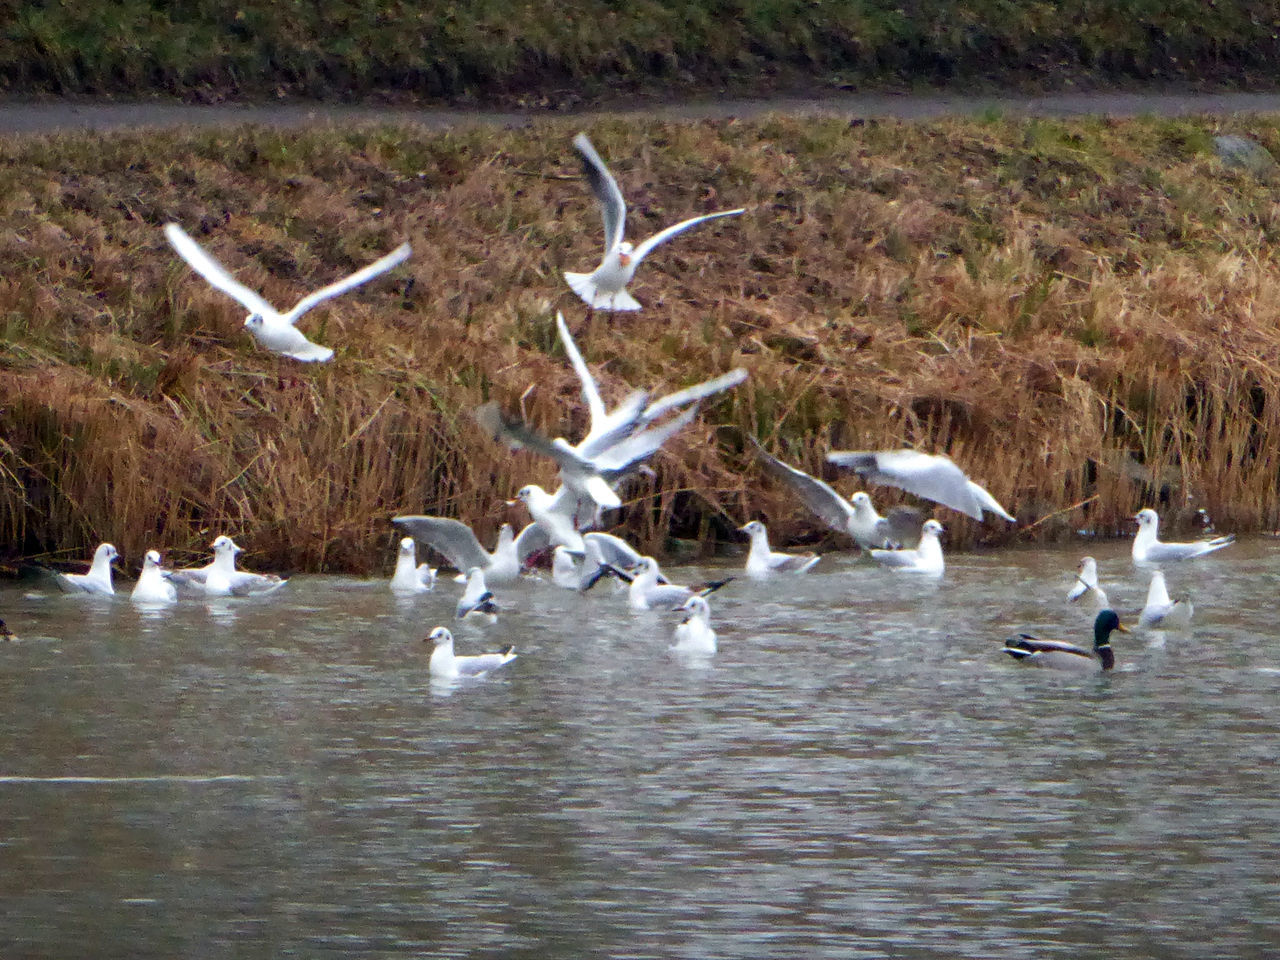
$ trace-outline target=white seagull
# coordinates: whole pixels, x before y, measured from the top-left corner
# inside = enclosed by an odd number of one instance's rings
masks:
[[[464,574],[475,566],[484,571],[487,582],[498,584],[510,583],[517,580],[524,564],[531,555],[549,545],[544,535],[529,525],[516,537],[510,524],[503,524],[500,529],[497,544],[492,552],[485,550],[469,527],[459,521],[449,518],[415,515],[403,515],[392,518],[392,522],[403,529],[420,543],[441,553],[454,568]]]
[[[220,534],[211,545],[215,555],[213,561],[204,567],[180,570],[167,574],[167,578],[176,585],[179,591],[204,596],[230,596],[243,597],[267,594],[283,586],[288,580],[275,575],[258,574],[237,570],[235,566],[236,555],[244,551],[229,537]]]
[[[914,549],[887,550],[875,549],[870,551],[871,558],[880,564],[896,571],[920,573],[932,575],[942,575],[944,571],[944,558],[939,538],[945,528],[936,520],[930,519],[923,524],[919,545]]]
[[[816,553],[792,554],[772,551],[769,544],[767,530],[764,524],[758,521],[752,521],[738,529],[750,537],[751,541],[745,568],[748,575],[760,579],[766,578],[775,573],[802,573],[811,568],[821,558]]]
[[[419,565],[416,560],[416,541],[411,537],[403,537],[400,542],[395,570],[390,582],[391,592],[401,595],[410,595],[430,591],[434,586],[437,572],[425,563]]]
[[[56,582],[60,589],[67,593],[85,593],[103,595],[114,595],[111,564],[119,556],[116,549],[111,543],[101,543],[96,550],[89,571],[84,574],[72,574],[56,573]]]
[[[710,611],[709,604],[703,596],[693,595],[679,608],[688,611],[684,620],[674,629],[674,642],[670,648],[673,652],[703,656],[710,656],[717,652],[717,635],[710,625]]]
[[[923,519],[919,511],[909,507],[894,507],[886,518],[875,510],[869,495],[860,491],[847,501],[827,484],[787,464],[768,453],[752,436],[757,454],[769,472],[792,488],[810,510],[833,530],[850,535],[861,548],[868,549],[901,546],[913,547],[918,543]]]
[[[1132,558],[1135,563],[1155,563],[1187,559],[1201,556],[1230,545],[1236,540],[1233,534],[1208,540],[1193,542],[1163,542],[1158,539],[1159,518],[1156,512],[1149,508],[1143,508],[1133,518],[1139,525],[1132,547]]]
[[[1017,522],[992,496],[986,489],[969,479],[959,467],[946,456],[926,454],[911,449],[889,451],[833,451],[826,456],[829,463],[856,471],[869,482],[890,485],[943,505],[982,522],[984,511],[992,512],[1011,522]]]
[[[605,252],[600,265],[590,274],[564,272],[565,279],[576,294],[594,309],[621,311],[641,310],[641,305],[624,289],[632,279],[640,262],[659,245],[701,223],[718,218],[738,215],[744,212],[743,208],[718,212],[689,219],[660,231],[634,247],[624,240],[626,205],[617,183],[585,134],[579,133],[572,142],[582,158],[584,172],[601,207],[605,234]]]
[[[1168,592],[1164,575],[1161,570],[1153,571],[1145,606],[1140,614],[1139,625],[1143,627],[1165,630],[1183,630],[1188,628],[1193,614],[1193,606],[1190,598],[1185,596],[1174,602]]]
[[[300,317],[318,304],[359,286],[403,262],[411,255],[410,245],[405,243],[389,254],[348,276],[307,295],[286,313],[280,313],[256,292],[241,284],[175,223],[168,223],[164,228],[167,239],[181,257],[212,286],[236,300],[250,312],[244,325],[260,344],[271,351],[305,362],[325,362],[333,356],[333,350],[310,341],[294,326]]]
[[[1107,595],[1099,585],[1098,578],[1097,564],[1095,558],[1088,556],[1082,558],[1076,570],[1075,581],[1066,598],[1071,602],[1077,602],[1083,597],[1088,596],[1094,605],[1094,614],[1110,607]]]
[[[672,608],[682,604],[694,595],[704,596],[713,592],[731,581],[732,577],[717,581],[711,581],[695,587],[689,587],[659,582],[660,572],[657,562],[650,556],[641,557],[639,568],[632,579],[629,589],[629,605],[632,610],[640,611],[658,608]]]
[[[138,603],[171,603],[177,601],[177,589],[165,576],[166,572],[161,569],[161,556],[158,551],[150,550],[145,555],[143,569],[131,594],[131,601]]]
[[[533,521],[529,526],[536,529],[547,544],[563,546],[574,554],[586,554],[582,535],[578,530],[575,518],[577,502],[576,496],[569,495],[567,486],[560,489],[555,495],[550,494],[537,484],[527,484],[519,490],[514,501],[507,501],[507,505],[513,505],[518,502],[524,503]]]
[[[459,621],[471,616],[483,619],[490,623],[496,622],[498,609],[494,595],[487,589],[484,572],[480,567],[473,567],[468,571],[465,589],[455,608],[455,616]]]
[[[479,678],[517,658],[513,646],[507,646],[501,652],[468,656],[457,656],[454,652],[454,639],[449,630],[442,626],[434,629],[424,641],[435,643],[429,662],[429,671],[432,677],[438,680],[455,680],[463,678]]]

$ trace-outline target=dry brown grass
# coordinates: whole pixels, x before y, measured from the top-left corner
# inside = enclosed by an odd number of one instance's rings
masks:
[[[273,567],[367,572],[390,557],[389,515],[417,510],[461,517],[489,538],[502,520],[522,517],[499,503],[524,482],[553,482],[549,464],[506,452],[480,436],[465,413],[496,397],[547,430],[577,437],[586,425],[575,381],[554,338],[553,309],[563,307],[606,391],[676,387],[744,364],[752,377],[660,456],[658,480],[637,482],[623,524],[651,550],[669,537],[712,538],[756,515],[771,521],[778,540],[819,535],[813,521],[751,463],[741,435],[752,431],[787,460],[818,474],[827,449],[909,444],[950,453],[1026,523],[1087,500],[1024,534],[947,515],[953,544],[1060,536],[1082,525],[1110,532],[1142,504],[1177,515],[1204,506],[1226,530],[1276,526],[1280,363],[1274,254],[1280,211],[1268,186],[1224,172],[1207,147],[1212,121],[952,121],[916,124],[773,119],[751,124],[597,124],[589,131],[630,199],[633,236],[696,212],[744,204],[748,215],[681,237],[646,263],[635,290],[645,312],[590,321],[558,275],[596,264],[599,218],[570,148],[571,125],[445,134],[416,128],[55,137],[0,144],[0,544],[12,556],[81,551],[109,538],[131,559],[153,545],[184,556],[228,531]],[[409,239],[416,251],[407,267],[307,316],[302,328],[339,352],[333,364],[308,367],[260,353],[240,327],[242,311],[191,274],[166,247],[159,224],[179,220],[247,282],[282,304]],[[1248,126],[1274,149],[1280,137],[1271,121]]]

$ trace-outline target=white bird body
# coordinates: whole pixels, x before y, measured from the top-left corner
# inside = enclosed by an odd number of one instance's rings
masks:
[[[463,523],[450,518],[415,515],[394,516],[392,522],[402,528],[420,543],[441,553],[455,569],[464,574],[473,567],[479,567],[485,572],[486,582],[493,584],[508,584],[517,580],[525,562],[530,556],[549,544],[544,532],[535,529],[533,525],[526,526],[517,537],[509,524],[503,524],[499,530],[498,540],[493,552],[486,551],[480,544],[473,531]]]
[[[628,589],[628,603],[633,612],[654,609],[673,609],[683,604],[692,596],[704,596],[718,589],[730,580],[714,581],[695,587],[682,586],[659,582],[660,574],[659,566],[654,558],[646,556],[641,558],[638,569]]]
[[[747,574],[753,578],[764,579],[778,573],[804,573],[821,559],[817,554],[811,553],[798,555],[772,551],[769,544],[766,526],[758,521],[753,521],[740,528],[741,532],[747,533],[751,541],[745,568]]]
[[[479,678],[517,658],[513,647],[508,647],[500,652],[468,656],[459,656],[454,654],[454,639],[450,631],[443,627],[436,627],[426,639],[435,643],[429,662],[429,674],[436,680],[457,680],[463,678]]]
[[[715,655],[717,648],[717,635],[710,625],[710,611],[708,603],[703,596],[693,595],[681,607],[688,612],[684,620],[674,629],[674,642],[670,648],[673,652],[703,656]]]
[[[275,575],[258,574],[237,570],[235,566],[235,557],[243,551],[228,536],[222,535],[213,540],[214,560],[204,567],[176,571],[167,575],[167,579],[177,587],[180,592],[213,597],[230,596],[242,597],[267,594],[283,586],[287,580]]]
[[[1094,615],[1110,607],[1107,595],[1099,585],[1096,559],[1090,556],[1085,556],[1080,562],[1077,569],[1075,582],[1069,592],[1067,599],[1074,603],[1087,596],[1094,606],[1092,613]]]
[[[1168,562],[1199,557],[1233,544],[1236,539],[1232,535],[1196,542],[1161,542],[1158,537],[1159,518],[1155,511],[1149,508],[1145,508],[1133,517],[1139,525],[1132,547],[1132,559],[1137,564]]]
[[[111,543],[102,543],[97,547],[88,572],[84,574],[56,574],[56,582],[61,590],[68,593],[84,593],[100,595],[114,595],[111,564],[118,556],[116,549]]]
[[[240,283],[174,222],[164,227],[166,237],[177,253],[212,286],[241,303],[250,312],[244,324],[257,341],[271,351],[305,362],[323,362],[333,357],[333,350],[309,341],[295,326],[299,318],[318,304],[357,287],[401,263],[411,255],[411,248],[407,243],[358,271],[307,295],[286,313],[280,313],[256,292]]]
[[[483,619],[490,623],[496,622],[498,609],[494,595],[489,591],[486,584],[484,571],[478,567],[473,567],[468,571],[465,589],[455,608],[455,617],[460,620],[470,617]]]
[[[1139,617],[1139,625],[1148,628],[1166,630],[1184,630],[1188,628],[1193,614],[1193,606],[1189,597],[1181,598],[1176,602],[1170,597],[1163,572],[1159,570],[1153,571],[1145,605]]]
[[[391,591],[400,595],[412,595],[430,591],[434,587],[436,571],[427,564],[418,564],[416,560],[416,541],[411,537],[403,537],[400,542],[395,570],[390,582]]]
[[[581,574],[579,568],[570,552],[562,546],[556,546],[553,551],[552,560],[552,580],[555,586],[563,588],[576,590],[580,588],[581,580]]]
[[[911,449],[887,451],[835,451],[827,455],[828,462],[856,471],[870,483],[883,483],[936,502],[981,521],[985,511],[993,512],[1010,522],[1017,522],[992,496],[986,489],[968,478],[960,468],[946,456],[926,454]]]
[[[524,503],[533,521],[544,532],[551,546],[563,546],[571,552],[580,555],[586,553],[582,536],[575,526],[574,515],[577,498],[565,495],[563,490],[555,495],[549,494],[537,484],[529,484],[517,491],[517,500]]]
[[[624,240],[626,212],[625,202],[616,181],[586,135],[579,132],[572,142],[582,159],[584,171],[601,208],[605,232],[605,251],[599,266],[590,274],[564,272],[565,279],[576,294],[593,309],[620,311],[637,311],[642,307],[625,289],[633,278],[639,265],[655,248],[696,225],[718,218],[740,215],[745,209],[728,210],[691,218],[660,231],[634,247]]]
[[[138,603],[174,603],[177,599],[177,589],[166,577],[161,567],[161,555],[156,550],[151,550],[146,553],[143,568],[131,595],[131,601]]]
[[[870,555],[877,563],[899,572],[908,572],[939,576],[943,574],[945,566],[940,537],[944,528],[937,521],[930,519],[923,524],[919,545],[914,549],[886,550],[876,549],[870,550]]]

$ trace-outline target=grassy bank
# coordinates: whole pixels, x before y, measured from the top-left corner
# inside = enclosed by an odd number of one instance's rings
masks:
[[[273,568],[366,571],[389,558],[389,515],[413,510],[458,516],[491,535],[499,521],[524,517],[499,503],[525,481],[553,482],[548,464],[502,450],[480,435],[465,412],[494,397],[551,431],[580,437],[585,413],[554,333],[553,310],[562,306],[607,391],[678,386],[743,365],[752,377],[666,450],[622,517],[629,534],[658,549],[668,534],[697,539],[763,515],[783,539],[818,534],[813,521],[761,473],[742,446],[745,431],[813,473],[828,448],[913,444],[951,453],[1026,523],[1086,501],[1022,534],[942,513],[955,544],[1118,529],[1137,506],[1204,506],[1226,530],[1275,526],[1280,438],[1280,283],[1273,259],[1280,215],[1271,187],[1224,170],[1211,151],[1211,121],[1010,121],[994,118],[923,125],[771,120],[748,124],[594,126],[590,131],[632,204],[632,236],[699,211],[743,204],[748,215],[680,238],[647,262],[635,291],[646,311],[588,323],[559,272],[592,267],[598,258],[599,217],[568,143],[575,128],[555,123],[520,132],[377,129],[37,138],[0,143],[0,544],[10,556],[83,551],[106,538],[135,560],[151,545],[196,554],[218,532],[231,532]],[[191,274],[163,243],[161,223],[179,220],[242,277],[280,305],[409,239],[416,254],[399,272],[308,316],[302,328],[339,352],[332,364],[308,367],[258,352],[241,328],[242,311]],[[1272,119],[1248,127],[1276,151],[1280,129]]]
[[[303,96],[336,99],[390,94],[397,97],[513,99],[534,103],[641,90],[660,94],[727,85],[758,90],[851,84],[944,83],[986,80],[1060,84],[1068,78],[1108,81],[1170,79],[1274,83],[1273,66],[1280,53],[1280,16],[1274,4],[1260,0],[1080,0],[1064,4],[963,0],[905,3],[900,0],[741,0],[729,3],[682,0],[660,3],[579,3],[569,17],[563,5],[540,0],[517,4],[484,0],[466,3],[324,0],[320,3],[240,2],[162,4],[147,0],[65,3],[0,1],[0,87],[23,93],[150,95],[159,92],[190,98]]]

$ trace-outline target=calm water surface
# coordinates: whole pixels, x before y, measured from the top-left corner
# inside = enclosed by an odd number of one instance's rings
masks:
[[[1081,547],[954,556],[941,583],[881,572],[848,556],[830,555],[809,576],[757,585],[741,578],[712,599],[722,649],[710,664],[679,662],[666,652],[676,614],[633,614],[606,588],[581,596],[537,582],[497,591],[506,611],[497,626],[457,630],[459,653],[515,643],[521,657],[491,679],[443,691],[428,682],[426,631],[450,620],[459,586],[400,602],[381,583],[303,576],[267,600],[186,603],[159,614],[136,610],[124,596],[103,602],[17,587],[0,588],[0,614],[23,640],[0,647],[0,699],[5,743],[0,768],[0,952],[4,957],[431,956],[774,958],[922,956],[1026,958],[1268,956],[1280,946],[1280,777],[1275,764],[1280,686],[1280,544],[1259,540],[1167,570],[1171,591],[1191,590],[1197,604],[1193,631],[1117,638],[1120,669],[1109,677],[1067,677],[1014,666],[992,641],[1027,627],[1089,639],[1088,616],[1064,600]],[[1092,545],[1114,606],[1134,621],[1147,586],[1121,543]]]

